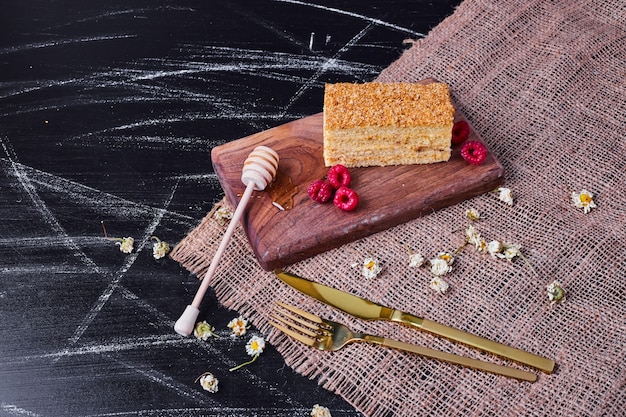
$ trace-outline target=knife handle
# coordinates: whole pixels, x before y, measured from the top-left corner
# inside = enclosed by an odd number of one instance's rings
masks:
[[[410,344],[399,341],[374,336],[364,340],[374,343],[379,343],[384,346],[418,354],[425,357],[436,359],[450,363],[459,365],[482,371],[488,372],[513,378],[524,381],[534,382],[537,378],[536,374],[514,368],[474,359],[436,350],[421,346]]]
[[[391,316],[391,320],[403,323],[448,339],[459,342],[478,349],[539,369],[548,374],[553,372],[555,364],[553,360],[528,352],[515,348],[454,328],[433,321],[395,310]]]

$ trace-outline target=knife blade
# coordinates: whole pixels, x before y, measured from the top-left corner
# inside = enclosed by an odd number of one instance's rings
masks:
[[[485,338],[421,317],[375,303],[371,301],[322,284],[314,282],[285,271],[279,269],[274,271],[276,276],[291,287],[326,304],[358,318],[365,320],[385,320],[404,324],[499,356],[539,369],[548,374],[553,372],[555,364],[553,360]]]

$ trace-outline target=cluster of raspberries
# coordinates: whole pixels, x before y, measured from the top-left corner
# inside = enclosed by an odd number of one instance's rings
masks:
[[[468,137],[470,132],[469,124],[466,121],[462,120],[455,123],[452,130],[452,139],[451,141],[453,145],[458,145],[463,144],[461,151],[461,156],[469,163],[475,165],[480,165],[486,159],[488,152],[484,144],[478,141],[469,141],[464,143]]]
[[[359,196],[353,189],[349,188],[351,180],[351,175],[348,169],[340,163],[331,167],[327,173],[326,180],[320,179],[314,181],[308,186],[307,193],[311,199],[319,203],[327,203],[332,199],[335,206],[344,211],[350,211],[355,210],[359,202]]]

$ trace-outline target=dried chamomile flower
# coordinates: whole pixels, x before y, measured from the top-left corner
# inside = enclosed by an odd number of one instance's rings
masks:
[[[480,233],[476,230],[474,226],[470,225],[466,230],[466,242],[472,245],[480,252],[484,252],[488,250],[488,245],[485,240],[481,237]]]
[[[379,262],[377,258],[369,257],[364,260],[362,271],[363,276],[368,279],[375,279],[382,270]]]
[[[153,247],[153,255],[154,259],[160,259],[166,256],[170,251],[170,246],[167,242],[163,241],[162,241],[157,237],[152,235],[151,239],[154,240]]]
[[[472,221],[479,221],[481,217],[480,216],[479,212],[475,209],[473,208],[471,208],[466,211],[466,216]]]
[[[563,289],[558,281],[554,281],[547,286],[547,295],[549,300],[551,301],[551,305],[561,302],[565,302],[565,290]]]
[[[500,187],[495,190],[495,192],[499,193],[499,200],[500,200],[511,206],[513,205],[513,198],[512,191],[508,188]]]
[[[521,247],[518,245],[513,244],[509,243],[503,243],[503,245],[502,256],[506,259],[510,261],[517,256],[522,256],[520,251]]]
[[[310,416],[313,417],[332,417],[329,409],[325,407],[315,404],[311,412]]]
[[[510,261],[517,256],[521,256],[521,246],[510,243],[502,242],[495,240],[488,243],[487,247],[489,254],[495,257],[506,259]]]
[[[125,237],[123,238],[111,238],[114,240],[118,240],[117,245],[119,245],[120,251],[127,254],[133,253],[132,252],[134,248],[134,238],[130,237]]]
[[[490,255],[494,257],[496,257],[500,255],[502,251],[502,247],[503,247],[501,242],[496,240],[494,240],[489,242],[487,246],[487,250]]]
[[[449,284],[438,276],[436,276],[431,279],[430,284],[430,288],[434,290],[436,292],[440,294],[445,294],[449,288]]]
[[[195,382],[199,382],[203,389],[212,393],[217,393],[218,389],[219,380],[210,372],[206,372],[197,378]]]
[[[215,211],[214,216],[215,220],[222,226],[226,224],[233,216],[233,212],[227,208],[225,207],[220,207]]]
[[[104,237],[109,240],[116,241],[116,244],[120,247],[120,251],[124,253],[129,254],[133,252],[134,246],[134,238],[130,237],[118,238],[114,238],[108,237],[107,231],[103,221],[101,222],[102,230],[103,228]]]
[[[597,208],[593,200],[593,194],[587,190],[583,189],[580,193],[572,192],[571,195],[572,201],[576,208],[582,208],[585,215],[590,212],[592,208]]]
[[[444,259],[437,257],[429,261],[431,266],[431,273],[436,276],[441,276],[449,273],[452,269],[451,265]]]
[[[242,316],[233,319],[229,321],[227,325],[232,331],[235,336],[243,336],[246,332],[249,327],[247,319]]]
[[[258,358],[265,348],[265,341],[262,337],[256,336],[252,336],[250,340],[247,343],[245,348],[248,355],[253,356],[252,360],[241,364],[228,370],[232,372],[252,363]]]
[[[443,251],[445,252],[439,252],[437,256],[437,258],[444,260],[448,265],[452,265],[452,264],[454,261],[454,256],[452,253]]]
[[[219,336],[214,332],[215,328],[205,321],[197,323],[194,329],[193,333],[195,337],[201,340],[206,340],[210,337],[215,337],[219,338]]]
[[[425,260],[423,256],[421,254],[417,253],[411,253],[409,256],[409,267],[420,267],[424,264]]]

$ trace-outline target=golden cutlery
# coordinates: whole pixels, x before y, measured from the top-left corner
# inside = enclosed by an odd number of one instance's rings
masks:
[[[541,370],[547,373],[552,373],[555,365],[553,360],[490,340],[482,337],[404,312],[380,305],[373,302],[339,290],[308,280],[282,270],[275,270],[275,274],[284,282],[303,293],[353,316],[366,320],[388,320],[411,326],[467,345]]]
[[[353,342],[363,342],[375,344],[410,352],[426,357],[443,361],[520,380],[534,382],[538,378],[535,374],[514,368],[478,360],[403,342],[363,333],[354,332],[344,325],[336,322],[324,319],[305,311],[281,302],[277,302],[278,307],[271,316],[274,321],[270,321],[270,324],[282,332],[307,345],[323,351],[336,351]]]

